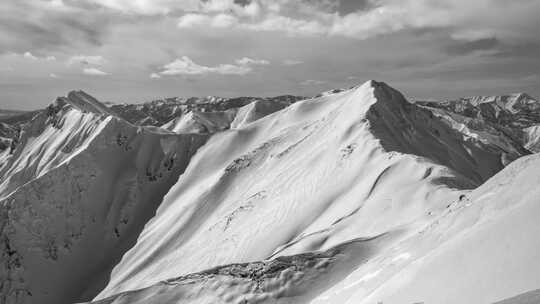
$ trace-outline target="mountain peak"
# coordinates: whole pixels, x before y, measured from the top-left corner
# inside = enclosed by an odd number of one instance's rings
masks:
[[[81,90],[73,90],[68,93],[66,97],[59,97],[51,104],[52,108],[56,109],[69,105],[83,112],[88,112],[103,115],[114,115],[114,113],[104,104],[98,101],[98,100],[87,93]]]

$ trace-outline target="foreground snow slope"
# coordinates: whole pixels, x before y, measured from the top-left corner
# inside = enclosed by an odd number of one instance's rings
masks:
[[[540,285],[540,241],[537,236],[540,232],[540,224],[537,219],[540,212],[540,174],[540,155],[536,154],[518,159],[477,189],[465,192],[442,212],[433,216],[427,224],[416,229],[414,233],[392,232],[368,239],[354,239],[323,251],[284,256],[260,262],[227,265],[197,273],[169,279],[143,289],[125,292],[93,303],[97,304],[160,303],[295,303],[327,304],[424,303],[472,303],[537,304],[539,297],[538,290],[532,291]]]
[[[72,92],[65,98],[60,98],[31,121],[21,136],[21,143],[7,161],[0,174],[0,303],[69,303],[93,296],[106,284],[110,271],[125,251],[131,247],[146,222],[154,213],[164,195],[186,167],[191,157],[206,140],[206,136],[192,134],[178,135],[163,130],[137,127],[110,115],[107,108],[83,92]]]
[[[386,243],[392,236],[384,235],[375,238],[367,239],[358,239],[349,241],[324,251],[307,253],[291,256],[282,256],[272,260],[265,261],[221,266],[201,272],[170,279],[140,290],[130,291],[91,303],[98,304],[193,303],[207,304],[212,303],[304,303],[348,274],[353,269],[350,265],[358,265],[374,257],[382,245]]]
[[[540,154],[534,154],[515,161],[480,187],[464,195],[450,204],[445,212],[433,218],[430,224],[418,230],[416,234],[397,243],[393,250],[381,254],[374,260],[357,269],[354,273],[312,302],[313,304],[332,303],[368,304],[375,303],[492,303],[537,288],[540,284],[540,241],[537,236],[540,232],[538,217],[540,213],[540,174]],[[370,275],[364,273],[371,270]]]
[[[166,195],[154,218],[148,222],[133,248],[128,251],[113,270],[109,284],[96,299],[103,299],[122,292],[151,288],[132,297],[147,296],[173,288],[158,282],[186,275],[229,263],[244,263],[317,250],[328,252],[356,242],[350,240],[386,237],[375,245],[359,243],[371,249],[366,257],[377,257],[381,254],[391,252],[406,260],[395,248],[396,244],[411,237],[441,214],[467,190],[476,187],[504,167],[506,163],[522,154],[509,152],[497,145],[479,140],[428,110],[407,102],[400,93],[383,83],[371,81],[353,89],[299,102],[245,126],[214,135],[197,153],[182,176]],[[186,303],[219,303],[226,300],[219,295],[202,293],[200,297],[180,292],[170,299],[189,301]],[[302,299],[271,302],[275,295],[269,295],[268,303],[302,303],[317,295],[301,293]],[[324,288],[330,287],[325,281],[340,280],[344,272],[338,271],[321,280]],[[368,264],[354,275],[376,276]],[[360,259],[346,264],[350,271],[367,260]],[[319,278],[318,270],[302,272],[309,277]],[[344,249],[350,257],[365,256],[352,253]],[[167,303],[164,299],[152,298],[157,303]],[[334,257],[337,266],[341,259]]]

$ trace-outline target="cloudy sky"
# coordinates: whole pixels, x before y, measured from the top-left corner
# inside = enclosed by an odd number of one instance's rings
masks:
[[[83,89],[102,100],[120,102],[140,102],[155,98],[173,96],[264,96],[284,94],[311,95],[336,87],[346,87],[372,79],[384,81],[397,88],[409,97],[428,98],[448,98],[481,94],[499,94],[524,91],[540,98],[540,0],[225,0],[0,0],[0,104],[2,108],[29,109],[45,106],[56,96],[65,94],[72,89]]]

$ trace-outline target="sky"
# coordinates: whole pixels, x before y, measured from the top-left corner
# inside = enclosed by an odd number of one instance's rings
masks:
[[[540,0],[222,0],[1,0],[0,5],[0,109],[34,109],[44,107],[57,96],[65,96],[70,90],[81,89],[103,101],[136,103],[165,97],[182,96],[272,96],[286,94],[309,96],[331,89],[348,87],[373,79],[386,82],[410,98],[443,99],[475,95],[494,95],[525,91],[535,97],[540,96]]]

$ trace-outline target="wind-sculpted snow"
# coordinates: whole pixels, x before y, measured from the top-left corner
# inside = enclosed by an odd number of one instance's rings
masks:
[[[412,234],[432,221],[435,216],[443,213],[452,202],[458,201],[463,189],[473,188],[505,166],[501,160],[507,151],[467,136],[429,111],[405,101],[401,94],[383,83],[372,81],[358,87],[299,102],[242,127],[215,134],[191,161],[185,173],[171,189],[158,209],[141,234],[135,246],[127,252],[113,271],[108,285],[96,299],[102,299],[119,293],[148,287],[168,279],[231,263],[243,263],[281,256],[328,249],[355,238],[368,238],[398,229],[405,231],[402,237]],[[366,268],[361,272],[368,277],[377,271]],[[391,250],[393,243],[381,248],[381,252]]]
[[[12,154],[0,154],[7,160],[0,176],[1,297],[5,303],[69,303],[94,299],[92,303],[189,303],[345,304],[402,303],[492,303],[540,287],[539,232],[539,155],[529,155],[537,145],[536,105],[527,95],[468,100],[450,104],[410,103],[398,91],[381,82],[372,81],[347,90],[333,90],[299,102],[296,98],[215,98],[169,99],[138,105],[114,105],[107,107],[80,91],[59,99],[25,128]]]
[[[163,196],[186,167],[191,157],[208,137],[200,135],[180,135],[138,127],[106,114],[93,102],[86,106],[83,99],[72,105],[70,93],[67,99],[60,98],[41,114],[23,131],[22,142],[2,170],[2,199],[0,205],[0,303],[68,303],[93,297],[106,284],[110,271],[125,251],[131,247],[148,219],[152,217]]]

